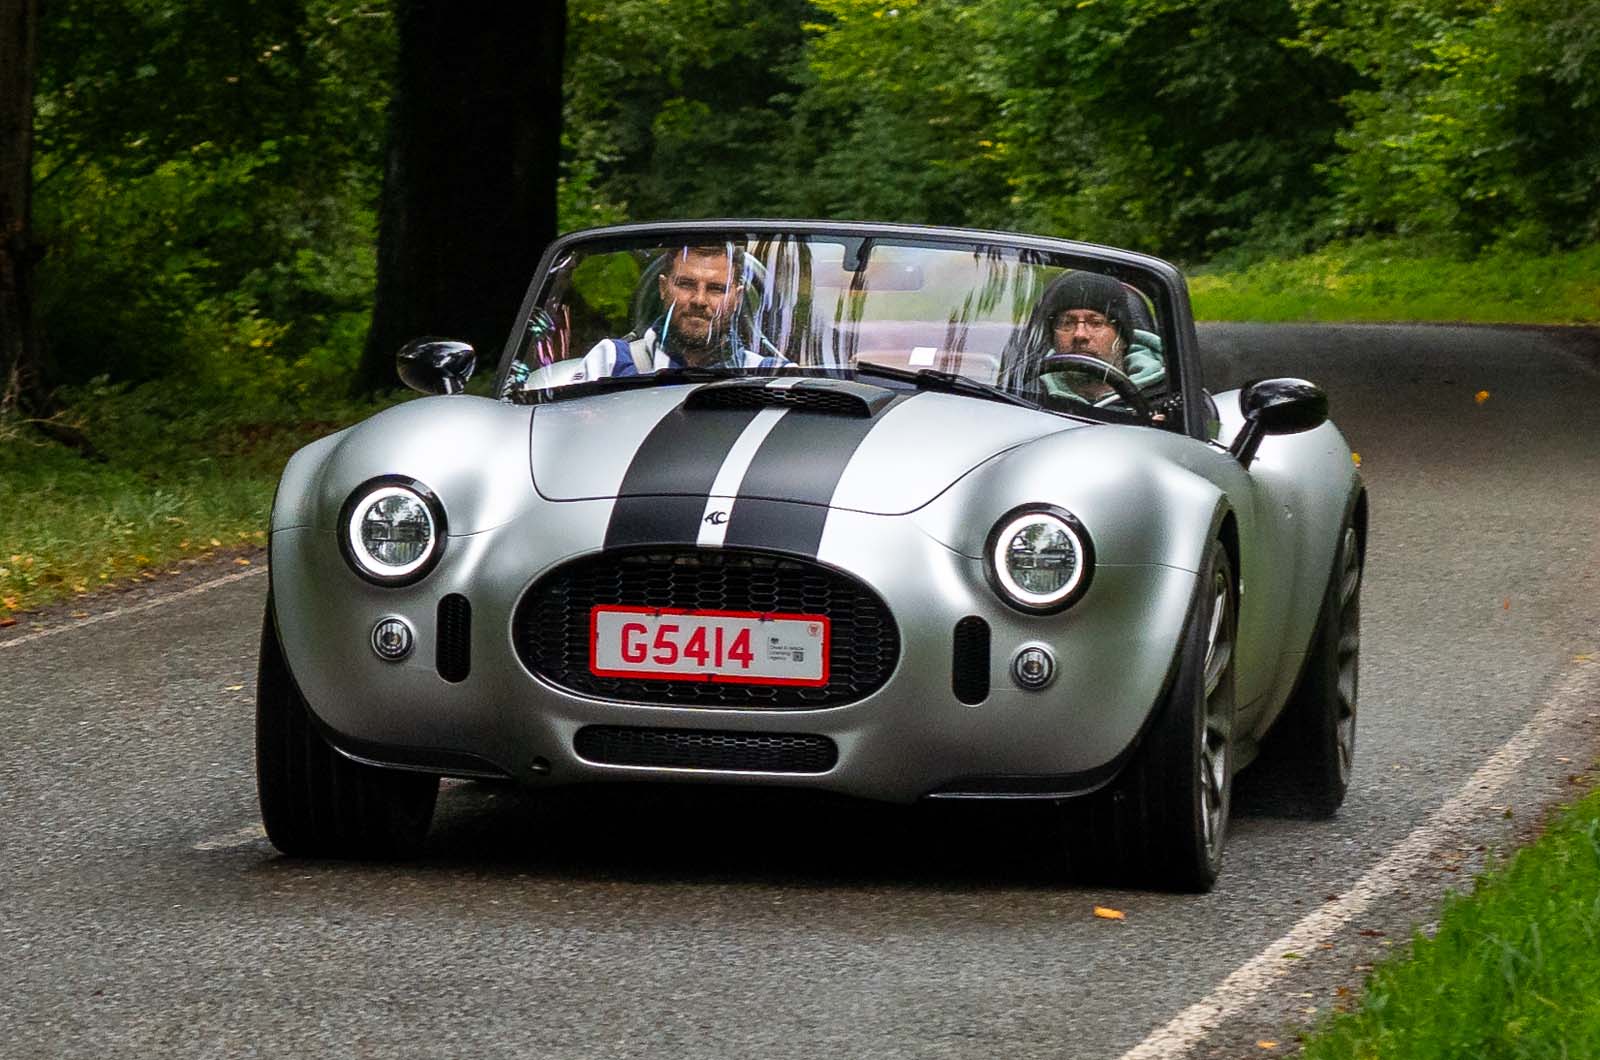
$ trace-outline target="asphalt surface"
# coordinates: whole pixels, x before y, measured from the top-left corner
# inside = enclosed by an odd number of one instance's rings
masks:
[[[1599,344],[1593,335],[1510,329],[1212,326],[1202,339],[1219,378],[1298,374],[1325,384],[1338,422],[1361,457],[1372,497],[1357,773],[1347,806],[1332,822],[1294,820],[1246,785],[1220,886],[1206,897],[1123,891],[1060,879],[1038,817],[1017,809],[888,808],[771,793],[577,792],[541,798],[482,784],[447,784],[426,859],[397,868],[281,858],[257,833],[252,756],[254,660],[266,579],[250,576],[199,595],[0,645],[0,1057],[82,1056],[1119,1057],[1348,887],[1443,804],[1542,707],[1568,689],[1559,724],[1487,808],[1438,840],[1422,867],[1311,952],[1194,1047],[1191,1055],[1271,1055],[1288,1051],[1296,1024],[1338,1002],[1374,957],[1435,917],[1440,896],[1536,825],[1540,805],[1576,794],[1600,736],[1600,566]]]

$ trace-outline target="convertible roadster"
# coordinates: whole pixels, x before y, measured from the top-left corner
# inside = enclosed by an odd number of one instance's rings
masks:
[[[1049,799],[1060,842],[1132,881],[1207,890],[1222,864],[1235,773],[1258,758],[1309,811],[1331,815],[1347,792],[1354,745],[1367,493],[1319,388],[1300,379],[1267,379],[1224,394],[1206,391],[1184,278],[1171,264],[1140,254],[1037,236],[882,224],[740,221],[624,225],[563,236],[544,254],[492,380],[471,380],[476,353],[460,342],[421,338],[398,353],[400,378],[427,394],[304,447],[285,468],[271,515],[270,582],[258,681],[257,770],[266,833],[282,852],[308,856],[402,857],[424,843],[442,776],[509,780],[533,787],[605,782],[788,786],[904,803],[925,799]]]

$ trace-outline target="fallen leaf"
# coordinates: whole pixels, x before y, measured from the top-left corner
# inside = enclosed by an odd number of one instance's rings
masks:
[[[1382,937],[1386,935],[1385,931],[1374,929],[1363,929],[1358,932],[1361,936],[1370,937]]]
[[[3,628],[13,626],[17,624],[18,620],[13,617],[8,616],[4,617],[0,617],[0,628]]]
[[[251,562],[248,558],[239,557],[234,560],[236,565],[247,566],[251,566]]]
[[[1573,657],[1573,661],[1580,663],[1587,663],[1592,661],[1592,655],[1588,653],[1584,653],[1582,654],[1578,654]]]
[[[1490,399],[1490,392],[1487,390],[1480,390],[1475,394],[1474,399],[1477,404],[1481,406]]]
[[[1286,951],[1280,955],[1281,959],[1288,960],[1296,960],[1301,959],[1301,955],[1299,953],[1291,951]]]
[[[242,690],[244,686],[241,684],[237,684],[235,685],[225,686],[225,690],[230,691],[237,691]]]
[[[1353,452],[1351,453],[1353,465],[1358,468],[1361,466],[1361,456],[1359,452]]]
[[[70,612],[70,617],[75,618],[84,618],[88,617],[88,612],[79,610]]]
[[[1259,1048],[1267,1050],[1275,1049],[1278,1044],[1276,1041],[1268,1040],[1258,1040],[1257,1045]]]
[[[220,547],[221,541],[214,537],[210,539],[210,545],[214,547]]]
[[[1104,919],[1115,920],[1125,920],[1125,913],[1119,910],[1105,907],[1095,906],[1093,909],[1094,916]]]
[[[1502,602],[1502,610],[1509,610],[1511,606],[1511,602],[1508,598],[1504,598]]]

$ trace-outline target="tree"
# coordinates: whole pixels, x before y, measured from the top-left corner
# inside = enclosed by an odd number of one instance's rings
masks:
[[[42,398],[39,387],[40,352],[33,322],[31,279],[38,252],[33,242],[31,216],[33,100],[33,77],[38,0],[0,0],[0,417],[25,409],[39,411]]]
[[[566,18],[565,0],[400,0],[396,5],[399,50],[380,218],[377,289],[373,316],[355,388],[368,393],[394,386],[393,354],[405,341],[429,333],[470,341],[486,358],[496,356],[544,247],[555,235],[562,118],[561,85]]]
[[[244,379],[268,393],[288,393],[312,374],[347,384],[370,315],[376,211],[383,154],[383,116],[391,94],[394,35],[389,11],[370,0],[252,0],[248,5],[198,0],[49,0],[39,6],[33,216],[36,243],[47,248],[36,278],[38,328],[49,344],[49,384],[78,384],[103,375],[118,383],[165,377],[226,391]]]
[[[1296,0],[1307,46],[1347,62],[1365,77],[1365,85],[1345,98],[1352,125],[1339,139],[1343,151],[1331,168],[1340,194],[1343,222],[1348,231],[1442,238],[1470,251],[1504,241],[1529,250],[1581,245],[1600,237],[1600,80],[1600,4],[1593,0],[1340,0]]]

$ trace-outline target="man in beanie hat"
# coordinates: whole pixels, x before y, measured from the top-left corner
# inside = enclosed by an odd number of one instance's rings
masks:
[[[1159,347],[1159,339],[1147,332],[1135,331],[1131,295],[1121,282],[1109,276],[1084,270],[1072,270],[1059,275],[1044,289],[1027,333],[1048,340],[1050,351],[1094,357],[1127,374],[1140,387],[1159,381],[1165,375],[1163,359],[1150,346]],[[1094,402],[1115,392],[1109,385],[1074,375],[1072,387],[1066,387],[1065,377],[1052,372],[1039,380],[1048,393],[1072,394]]]

